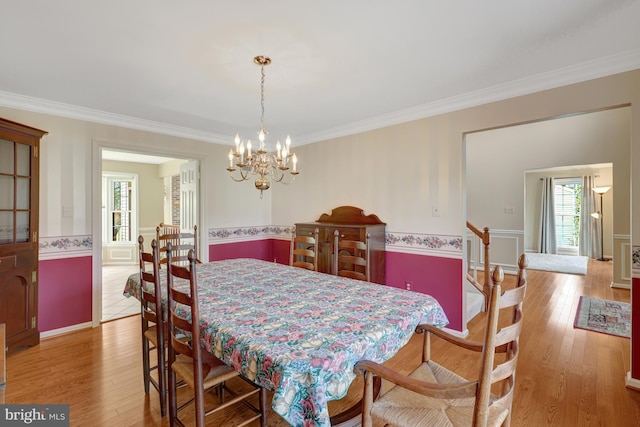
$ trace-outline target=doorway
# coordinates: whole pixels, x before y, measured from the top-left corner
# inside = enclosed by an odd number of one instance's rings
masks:
[[[466,219],[476,226],[491,228],[491,265],[499,264],[512,272],[516,267],[517,254],[525,252],[537,252],[536,238],[540,212],[527,201],[537,196],[540,181],[529,180],[529,172],[553,170],[554,176],[569,177],[581,176],[584,165],[608,166],[610,171],[608,176],[600,172],[590,172],[601,175],[595,182],[595,186],[613,186],[604,199],[604,216],[605,244],[610,243],[605,252],[613,258],[613,287],[628,287],[630,226],[630,192],[628,152],[630,148],[631,110],[627,106],[560,117],[465,134]]]
[[[100,241],[94,243],[100,246],[100,283],[99,298],[101,309],[97,310],[101,322],[113,320],[123,317],[138,314],[140,310],[140,305],[137,299],[123,296],[124,287],[129,276],[139,273],[138,254],[138,236],[143,236],[146,251],[156,235],[156,227],[161,223],[188,226],[182,222],[187,218],[194,223],[198,222],[199,175],[197,172],[199,161],[122,151],[109,148],[100,148],[100,165],[102,180],[100,195],[101,205],[101,224]],[[190,197],[187,204],[181,196],[181,175],[185,165],[189,165],[193,171],[188,187]]]

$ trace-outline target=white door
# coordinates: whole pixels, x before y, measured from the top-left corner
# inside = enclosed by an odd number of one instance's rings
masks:
[[[199,162],[196,160],[192,160],[180,165],[180,226],[183,231],[193,230],[193,228],[197,223],[198,205],[197,207],[198,193],[199,169]]]

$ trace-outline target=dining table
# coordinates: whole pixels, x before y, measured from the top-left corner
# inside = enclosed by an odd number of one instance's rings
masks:
[[[257,259],[237,258],[194,265],[196,269],[202,347],[256,384],[273,392],[271,408],[293,426],[331,426],[327,402],[345,397],[351,383],[355,379],[354,366],[359,360],[367,359],[382,363],[394,356],[410,339],[417,325],[426,324],[442,327],[448,324],[447,316],[436,299],[425,294],[373,283],[351,279]],[[123,294],[140,299],[140,274],[133,274],[127,280]],[[166,270],[161,271],[163,300],[166,305]],[[174,280],[174,287],[189,289],[186,281]],[[177,311],[189,309],[183,305]]]

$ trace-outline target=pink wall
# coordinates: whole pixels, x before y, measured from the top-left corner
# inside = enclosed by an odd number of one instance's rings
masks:
[[[631,299],[631,310],[632,316],[631,323],[631,377],[637,380],[640,380],[640,296],[640,278],[632,278],[632,288],[631,292],[632,296],[637,296]]]
[[[411,282],[411,289],[415,291],[429,294],[436,298],[446,312],[450,322],[448,328],[460,331],[464,329],[462,323],[462,309],[461,305],[462,297],[462,260],[456,259],[401,253],[386,252],[386,284],[404,289],[407,281]],[[209,246],[209,261],[246,257],[278,262],[284,264],[288,264],[289,258],[290,241],[266,239],[268,240],[232,243]]]
[[[273,260],[272,255],[273,251],[272,247],[271,240],[259,240],[255,241],[241,242],[215,245],[209,245],[209,257],[208,261],[215,261],[227,259],[242,258],[252,258],[264,260]]]
[[[89,322],[92,320],[92,257],[82,257],[39,261],[38,316],[39,331],[43,332]]]
[[[92,257],[82,257],[39,261],[39,328],[41,332],[92,322]],[[463,331],[461,299],[462,260],[411,254],[386,252],[386,284],[404,289],[406,281],[411,282],[411,290],[429,294],[435,297],[443,307],[450,321],[449,329]],[[246,257],[278,262],[284,264],[288,263],[290,242],[285,240],[267,239],[256,241],[232,243],[209,246],[209,261]],[[640,325],[634,328],[634,342],[640,341]],[[637,370],[640,366],[640,362],[637,355],[632,364]],[[640,283],[635,278],[632,285],[640,292]],[[640,372],[634,372],[634,378],[640,377]],[[633,307],[635,312],[640,312],[640,307]]]
[[[436,298],[445,311],[450,323],[447,327],[461,332],[464,328],[462,322],[462,259],[457,259],[392,252],[386,252],[386,285],[406,289],[406,282],[411,282],[411,290],[428,294]]]
[[[290,241],[271,239],[254,241],[231,243],[215,245],[209,245],[209,257],[208,261],[213,261],[238,258],[251,258],[277,262],[283,264],[288,264],[289,260]]]

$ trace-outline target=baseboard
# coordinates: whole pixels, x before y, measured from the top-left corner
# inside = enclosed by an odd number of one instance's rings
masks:
[[[46,338],[56,336],[83,329],[91,328],[93,326],[92,322],[86,322],[79,324],[75,325],[43,332],[39,333],[41,338]]]
[[[640,381],[639,379],[635,379],[631,377],[631,371],[627,372],[626,381],[626,387],[629,388],[640,391]]]
[[[469,333],[468,329],[465,329],[462,331],[453,330],[448,328],[441,328],[450,334],[460,338],[466,338],[469,334]]]
[[[629,290],[631,289],[631,285],[629,284],[621,284],[613,282],[612,282],[610,286],[612,288],[621,289],[625,289]]]

